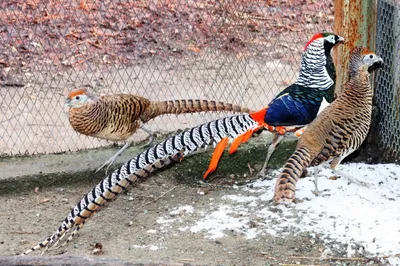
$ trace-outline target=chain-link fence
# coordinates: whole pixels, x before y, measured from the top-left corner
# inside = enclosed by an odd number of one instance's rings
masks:
[[[8,155],[52,153],[99,147],[111,143],[76,134],[69,124],[64,104],[67,91],[75,87],[90,85],[96,94],[131,93],[157,100],[192,98],[210,99],[230,102],[258,109],[266,105],[276,93],[295,80],[299,67],[299,60],[304,44],[315,32],[332,31],[333,21],[333,1],[320,1],[280,0],[276,1],[252,0],[180,0],[150,1],[40,0],[16,0],[0,2],[0,95],[0,154]],[[151,121],[148,126],[154,132],[166,132],[189,127],[226,114],[203,113],[194,115],[164,116]],[[144,139],[147,134],[139,131],[136,136],[138,140]]]
[[[384,69],[379,72],[376,80],[374,118],[373,118],[371,132],[368,139],[367,152],[364,159],[373,162],[395,162],[399,160],[400,156],[400,59],[400,2],[391,0],[379,0],[377,8],[377,24],[376,51],[383,59],[385,63]]]

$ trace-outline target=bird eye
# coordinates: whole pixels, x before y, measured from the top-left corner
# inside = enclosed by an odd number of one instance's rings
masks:
[[[369,59],[373,59],[374,56],[372,55],[368,56],[371,58]]]
[[[78,100],[80,99],[80,96],[76,96],[75,99]]]

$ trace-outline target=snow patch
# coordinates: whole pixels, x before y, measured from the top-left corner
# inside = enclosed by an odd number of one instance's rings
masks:
[[[369,186],[363,186],[349,182],[344,176],[337,179],[329,178],[335,176],[329,168],[320,167],[318,178],[319,197],[313,194],[314,186],[314,179],[313,175],[300,180],[297,185],[296,198],[301,202],[296,204],[271,204],[276,180],[258,180],[245,186],[239,186],[234,194],[212,199],[210,203],[203,207],[195,210],[189,205],[181,206],[170,212],[170,217],[164,218],[160,217],[157,222],[164,226],[177,222],[185,223],[177,229],[181,232],[203,233],[205,238],[214,239],[221,238],[231,234],[241,234],[248,239],[256,239],[261,235],[267,234],[282,237],[305,232],[324,241],[326,249],[326,256],[339,247],[348,247],[345,251],[349,257],[360,253],[366,256],[376,257],[392,256],[387,261],[394,265],[400,265],[400,259],[395,255],[400,253],[400,166],[392,164],[369,165],[360,163],[340,165],[341,172],[353,178],[365,182]],[[181,218],[187,214],[203,217],[193,223]],[[280,171],[275,171],[272,175],[278,175]]]
[[[151,245],[153,244],[149,245],[133,245],[129,246],[132,248],[139,249],[147,249],[155,251],[159,249],[159,247],[155,245]]]
[[[328,177],[335,176],[330,169],[322,167],[319,173],[318,184],[320,195],[316,196],[312,193],[314,189],[313,176],[299,180],[297,186],[296,197],[301,202],[296,204],[279,205],[271,204],[276,179],[272,180],[258,180],[251,184],[244,187],[240,187],[237,193],[221,197],[222,203],[214,203],[211,210],[204,212],[205,216],[188,228],[192,233],[203,232],[206,238],[215,239],[226,236],[227,232],[243,234],[246,238],[251,239],[264,234],[279,236],[295,234],[302,232],[314,232],[325,242],[327,248],[334,248],[336,243],[347,244],[347,256],[352,256],[358,252],[370,256],[393,256],[400,253],[400,166],[392,164],[369,165],[360,163],[341,165],[340,169],[347,175],[367,183],[368,187],[351,183],[344,177],[335,180]],[[399,265],[400,259],[393,257],[389,261],[394,265]],[[276,170],[275,175],[280,173]]]

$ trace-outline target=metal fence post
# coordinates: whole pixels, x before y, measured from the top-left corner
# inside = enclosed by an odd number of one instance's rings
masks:
[[[347,79],[348,60],[351,49],[359,45],[365,46],[371,49],[375,49],[376,17],[376,0],[336,0],[334,3],[334,12],[335,16],[334,21],[334,32],[345,38],[345,45],[339,46],[336,52],[335,62],[337,73],[336,94],[340,95],[342,86]]]
[[[398,1],[394,0],[377,0],[377,7],[376,44],[375,52],[383,58],[384,62],[384,68],[380,71],[376,77],[373,115],[371,127],[369,134],[360,152],[359,159],[366,162],[377,163],[393,162],[398,163],[400,159],[400,78],[399,74],[400,70],[400,62],[399,58],[400,52],[400,5]]]
[[[400,82],[398,76],[400,65],[398,58],[400,53],[400,25],[400,20],[398,16],[400,13],[400,6],[397,1],[389,0],[358,0],[354,1],[348,0],[339,0],[335,2],[335,23],[334,27],[335,31],[346,39],[346,45],[341,46],[336,58],[337,74],[337,82],[336,93],[341,94],[341,85],[346,81],[347,77],[348,57],[351,50],[354,46],[361,45],[370,48],[383,58],[385,65],[383,70],[380,70],[375,80],[375,92],[372,119],[370,131],[365,141],[358,151],[347,160],[360,161],[371,163],[400,162],[400,124],[399,120],[400,108]]]

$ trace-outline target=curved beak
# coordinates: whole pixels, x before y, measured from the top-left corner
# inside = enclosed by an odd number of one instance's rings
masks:
[[[344,43],[345,41],[346,40],[342,37],[338,35],[338,37],[337,42],[340,43]]]
[[[382,58],[378,57],[378,59],[368,68],[368,72],[371,73],[375,70],[379,69],[384,67],[384,62]]]
[[[71,100],[70,99],[66,99],[64,107],[69,107],[71,102]]]
[[[382,58],[378,58],[380,59],[373,65],[376,65],[376,68],[383,68],[384,67],[384,63]]]

